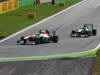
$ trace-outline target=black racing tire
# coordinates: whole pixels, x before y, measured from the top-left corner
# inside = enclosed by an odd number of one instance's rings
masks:
[[[23,43],[21,44],[25,45],[27,43],[27,39],[23,39]]]
[[[23,35],[20,39],[19,41],[18,39],[16,43],[18,44],[21,44],[25,45],[27,41],[26,38],[25,40]],[[22,42],[23,42],[24,43],[22,43]]]
[[[76,34],[76,31],[74,30],[73,29],[71,33],[73,34]]]
[[[97,34],[97,30],[95,29],[94,30],[93,28],[92,33],[94,36]]]
[[[70,36],[71,37],[75,37],[76,31],[74,30],[72,30]]]
[[[16,40],[18,41],[15,43],[19,44],[20,42],[20,40]]]
[[[24,36],[22,36],[19,41],[18,39],[16,43],[19,44],[20,44],[20,42],[24,40]]]
[[[76,38],[80,38],[81,37],[81,33],[79,32],[76,33]]]
[[[59,41],[59,37],[57,36],[53,36],[52,40],[55,44],[56,43]]]

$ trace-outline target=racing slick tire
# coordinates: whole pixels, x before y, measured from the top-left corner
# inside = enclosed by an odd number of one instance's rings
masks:
[[[72,30],[70,36],[71,37],[75,37],[76,33],[76,31]]]
[[[16,40],[18,41],[15,43],[19,44],[20,40]]]
[[[81,33],[79,32],[76,33],[76,38],[80,38],[81,37]]]
[[[97,30],[95,29],[93,30],[92,31],[93,35],[95,36],[97,34]]]
[[[54,43],[57,43],[59,40],[58,36],[53,36],[52,40],[53,40]]]
[[[20,39],[19,41],[18,39],[16,43],[18,44],[22,44],[25,45],[27,41],[26,38],[25,40],[23,35]]]

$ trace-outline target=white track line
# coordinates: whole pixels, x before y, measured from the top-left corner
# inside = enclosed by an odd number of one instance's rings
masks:
[[[93,49],[100,49],[100,42],[99,45],[95,48]]]
[[[96,8],[100,6],[100,4],[99,4],[94,7]]]
[[[99,45],[94,49],[100,49],[100,42]],[[99,4],[95,6],[95,9],[100,6],[100,4]]]
[[[51,16],[42,20],[43,21],[39,21],[39,22],[32,25],[22,30],[15,33],[11,35],[6,38],[4,38],[4,39],[0,41],[0,43],[9,39],[12,37],[14,37],[14,36],[19,34],[27,30],[40,24],[41,23],[46,21],[62,13],[78,5],[79,5],[84,2],[88,0],[84,0],[72,6],[67,8],[60,12],[58,12],[58,13]]]

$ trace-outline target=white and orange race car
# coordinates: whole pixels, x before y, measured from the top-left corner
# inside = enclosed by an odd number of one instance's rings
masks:
[[[22,36],[18,41],[17,39],[17,44],[24,44],[22,45],[29,44],[36,44],[49,43],[53,43],[51,42],[56,43],[57,43],[59,39],[57,35],[56,36],[56,31],[54,30],[41,30],[37,33],[39,34],[34,35]]]

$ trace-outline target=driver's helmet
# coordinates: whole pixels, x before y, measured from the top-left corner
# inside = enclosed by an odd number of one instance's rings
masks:
[[[41,30],[39,30],[39,34],[41,34]]]
[[[79,28],[78,32],[80,32],[84,29],[81,28]]]
[[[40,29],[39,34],[49,34],[49,31],[47,30],[41,30]]]

